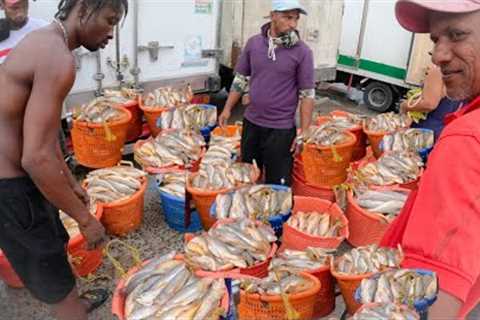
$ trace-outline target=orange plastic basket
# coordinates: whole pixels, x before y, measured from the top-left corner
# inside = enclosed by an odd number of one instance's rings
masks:
[[[102,168],[116,165],[122,159],[122,149],[126,140],[129,123],[132,117],[131,113],[126,108],[115,106],[113,107],[124,111],[126,116],[120,120],[106,124],[111,132],[113,136],[113,141],[108,141],[105,125],[101,124],[97,124],[74,120],[71,132],[74,153],[78,163],[86,167],[93,168]]]
[[[325,187],[313,185],[306,182],[304,172],[302,159],[300,154],[295,158],[294,162],[292,174],[292,191],[294,195],[320,198],[331,202],[335,202],[335,194],[332,187]]]
[[[342,183],[347,179],[347,169],[351,160],[353,151],[356,141],[355,135],[347,131],[348,132],[344,132],[350,136],[350,141],[333,147],[322,147],[310,144],[305,144],[302,154],[302,156],[306,181],[316,185],[332,187]]]
[[[211,133],[212,136],[220,136],[231,137],[242,134],[242,126],[238,125],[229,125],[224,128],[220,127],[216,127]]]
[[[161,113],[169,109],[168,107],[164,106],[146,106],[143,104],[143,100],[140,96],[139,99],[139,106],[141,110],[142,110],[148,125],[151,133],[153,137],[156,137],[162,130],[161,128],[157,127],[157,121],[158,119],[161,115]]]
[[[423,174],[424,169],[422,168],[421,168],[418,176],[417,179],[401,184],[393,184],[381,186],[378,187],[398,187],[407,189],[412,190],[417,190],[420,179]],[[378,159],[371,157],[365,157],[364,159],[356,163],[356,169],[359,169],[363,167],[372,162],[374,162]]]
[[[96,271],[102,263],[103,255],[103,248],[99,248],[92,250],[87,250],[87,242],[83,235],[79,234],[69,240],[67,249],[74,272],[77,276],[84,277]],[[100,221],[103,215],[103,207],[97,204],[96,219]]]
[[[227,189],[212,190],[207,190],[196,188],[192,186],[192,181],[198,173],[194,173],[188,177],[186,183],[186,189],[191,195],[196,208],[199,214],[202,225],[205,230],[209,230],[216,221],[216,219],[210,216],[210,209],[215,200],[218,194],[225,193],[232,191],[245,186],[245,184],[239,185],[233,188]],[[257,181],[260,175],[260,171],[256,170],[253,174],[252,181]]]
[[[284,320],[286,317],[286,311],[284,303],[280,295],[269,295],[251,294],[247,293],[243,290],[240,290],[240,302],[238,306],[238,314],[240,320]],[[311,288],[300,293],[288,295],[288,300],[291,305],[299,314],[301,320],[308,320],[313,318],[314,309],[318,294],[321,287],[320,281],[313,275],[306,273],[300,273],[302,276],[311,280],[314,284]]]
[[[142,133],[143,127],[142,116],[142,112],[139,106],[138,98],[137,100],[132,100],[122,105],[124,107],[129,110],[132,116],[128,126],[127,132],[127,136],[126,141],[133,141],[137,139]]]
[[[141,266],[145,266],[150,261],[146,260],[139,266],[134,267],[129,270],[126,275],[119,280],[115,289],[112,300],[112,307],[111,312],[120,320],[126,320],[125,311],[125,304],[126,300],[125,291],[126,280],[132,275],[139,270]],[[227,312],[229,309],[229,297],[228,290],[226,287],[225,293],[220,303],[220,307]],[[174,260],[183,260],[183,255],[177,255]],[[202,278],[202,276],[195,273],[196,276]]]
[[[278,247],[277,244],[273,243],[270,251],[266,260],[258,263],[252,266],[245,268],[234,268],[230,270],[222,271],[207,271],[199,269],[195,271],[199,276],[216,278],[237,279],[242,279],[246,277],[265,278],[268,274],[268,269],[271,260],[277,251]],[[185,241],[187,242],[194,238],[193,234],[185,234]]]
[[[349,131],[355,135],[357,139],[354,150],[353,151],[352,157],[352,161],[356,161],[362,159],[366,154],[366,147],[367,137],[363,130],[363,129],[362,125],[358,125],[351,129]],[[331,112],[330,111],[330,115],[338,117],[347,117],[349,113],[345,111],[339,110],[335,110]]]
[[[118,236],[123,236],[136,229],[141,225],[144,209],[144,197],[148,182],[146,178],[142,177],[142,181],[140,189],[129,198],[124,200],[117,201],[110,203],[102,203],[103,213],[101,221],[105,228],[107,233]],[[83,183],[84,189],[87,185],[86,182]]]
[[[351,316],[361,307],[361,304],[357,303],[354,297],[355,292],[358,287],[363,279],[370,277],[374,273],[367,273],[360,275],[346,275],[336,272],[335,267],[335,262],[336,261],[332,260],[330,269],[331,273],[336,280],[340,289],[343,298],[348,312]]]
[[[294,196],[294,206],[292,212],[292,216],[300,212],[312,212],[310,211],[326,212],[335,218],[339,218],[344,226],[340,229],[339,236],[330,238],[326,238],[310,235],[300,231],[292,227],[285,222],[283,226],[282,249],[304,250],[309,247],[331,248],[335,249],[340,245],[343,240],[349,236],[349,222],[343,214],[342,210],[334,203],[321,199],[309,197]]]
[[[21,280],[16,273],[6,257],[0,249],[0,278],[9,286],[13,288],[23,288],[24,286]]]
[[[187,166],[181,165],[172,165],[160,167],[143,167],[140,160],[135,157],[135,151],[141,147],[141,146],[152,138],[149,138],[145,140],[139,140],[135,143],[133,148],[135,161],[141,166],[142,166],[142,170],[150,174],[154,174],[165,173],[174,171],[179,170],[185,170]],[[206,148],[202,148],[198,160],[191,162],[188,166],[188,171],[193,172],[197,172],[199,169],[200,163],[206,152]]]
[[[347,207],[345,213],[350,223],[350,234],[347,240],[350,244],[356,247],[369,245],[372,244],[379,244],[390,224],[384,219],[377,214],[364,209],[358,205],[353,196],[353,192],[350,190],[347,194]],[[408,192],[408,189],[392,186],[394,187],[387,187],[375,188],[379,190],[387,190]]]
[[[385,135],[389,133],[390,132],[382,131],[371,131],[367,129],[367,125],[368,124],[364,123],[363,130],[367,137],[375,157],[378,158],[382,155],[383,152],[380,147],[380,143]],[[410,127],[411,123],[411,119],[410,122],[408,126],[406,127]]]
[[[321,287],[318,293],[314,308],[313,318],[317,318],[324,317],[330,314],[335,308],[335,283],[330,271],[330,266],[326,266],[313,270],[309,270],[305,272],[314,276],[320,281]]]

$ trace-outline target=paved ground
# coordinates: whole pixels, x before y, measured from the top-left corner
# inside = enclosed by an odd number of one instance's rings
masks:
[[[139,230],[123,239],[124,241],[140,250],[141,257],[145,259],[157,255],[182,247],[182,235],[172,230],[166,224],[160,206],[158,193],[151,178],[145,201],[145,213],[143,225]],[[6,287],[0,280],[0,320],[52,320],[45,307],[31,298],[27,291],[22,289],[13,289]],[[347,110],[355,113],[372,114],[369,110],[346,99],[339,93],[321,91],[319,94],[316,105],[316,112],[325,113],[335,109]],[[106,260],[96,274],[97,278],[90,282],[83,280],[79,280],[78,284],[80,291],[101,286],[113,290],[117,276],[111,263]],[[93,313],[89,319],[93,320],[107,320],[114,319],[110,311],[111,301],[109,300],[106,304]],[[119,257],[123,264],[127,266],[132,263],[127,254],[121,247],[113,249],[114,256]],[[344,309],[344,305],[341,297],[337,297],[337,307],[334,313],[325,319],[339,319]],[[241,119],[244,108],[240,107],[235,110],[233,120]],[[225,98],[217,97],[216,102],[220,103]],[[342,251],[349,247],[343,246]]]

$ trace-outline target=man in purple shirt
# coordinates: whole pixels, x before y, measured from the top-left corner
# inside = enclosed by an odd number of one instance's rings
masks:
[[[244,116],[241,152],[243,161],[252,163],[254,159],[261,169],[265,168],[265,183],[282,184],[290,185],[293,160],[292,154],[297,148],[297,142],[301,142],[301,133],[309,127],[311,123],[315,94],[314,67],[312,51],[299,37],[296,27],[301,13],[307,13],[297,0],[272,0],[271,22],[261,27],[261,33],[249,39],[242,53],[235,69],[236,73],[232,88],[222,113],[219,118],[219,126],[225,126],[231,114],[231,111],[249,87],[249,103]],[[295,123],[295,114],[300,101],[301,128],[298,137]]]

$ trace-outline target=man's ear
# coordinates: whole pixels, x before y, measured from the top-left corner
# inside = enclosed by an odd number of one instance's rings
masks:
[[[88,9],[87,11],[87,5],[84,0],[80,0],[79,6],[80,6],[78,13],[78,15],[79,21],[83,23],[85,21],[83,20],[87,18]],[[1,1],[3,0],[0,0]]]

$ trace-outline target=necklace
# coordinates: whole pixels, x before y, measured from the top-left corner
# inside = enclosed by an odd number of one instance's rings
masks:
[[[58,24],[62,31],[63,32],[64,40],[67,46],[67,48],[69,43],[68,40],[68,34],[65,28],[62,23],[62,22],[55,18],[54,21],[54,22]]]

